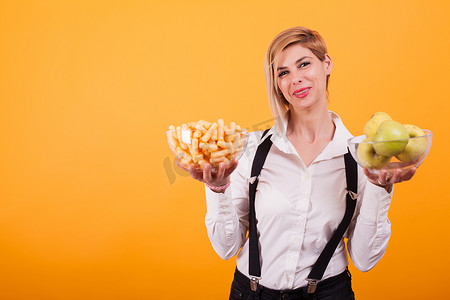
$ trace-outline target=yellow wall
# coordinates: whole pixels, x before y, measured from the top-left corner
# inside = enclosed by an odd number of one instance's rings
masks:
[[[267,45],[278,32],[291,26],[302,25],[318,30],[326,39],[334,65],[330,86],[332,110],[337,111],[353,134],[360,135],[365,122],[374,111],[384,110],[400,121],[433,130],[434,138],[431,153],[412,181],[397,185],[390,212],[393,233],[386,255],[372,271],[363,274],[352,267],[355,291],[359,299],[440,299],[447,293],[449,212],[448,193],[449,109],[448,84],[450,36],[450,1],[411,1],[298,1],[47,1],[0,1],[0,299],[14,300],[95,299],[227,299],[235,261],[222,261],[210,246],[204,225],[205,205],[202,186],[174,168],[164,134],[168,125],[201,119],[234,121],[248,128],[270,119],[263,70],[263,60]]]

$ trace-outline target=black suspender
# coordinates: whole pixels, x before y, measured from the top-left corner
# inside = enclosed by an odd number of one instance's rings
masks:
[[[331,258],[349,225],[352,219],[356,207],[357,185],[357,167],[356,163],[349,152],[344,155],[346,174],[347,185],[346,206],[346,210],[343,218],[331,238],[318,258],[308,276],[308,293],[315,293],[317,282],[321,280],[327,266]]]
[[[256,223],[255,200],[256,189],[258,184],[258,177],[261,171],[271,146],[272,146],[272,141],[270,140],[271,134],[258,146],[253,163],[251,173],[251,177],[249,185],[249,274],[251,274],[251,289],[255,291],[261,275],[261,270],[259,252],[258,240]],[[267,134],[268,130],[263,132],[262,139]]]
[[[331,258],[349,225],[352,219],[356,205],[357,188],[358,182],[357,165],[349,152],[344,155],[347,185],[346,208],[344,217],[317,260],[308,276],[308,293],[314,293],[316,289],[317,284],[322,278],[328,264]],[[249,185],[249,273],[251,281],[251,290],[256,291],[259,280],[261,276],[260,255],[259,251],[257,229],[256,224],[255,197],[259,176],[272,144],[270,134],[258,147],[255,156],[252,167]],[[268,130],[263,132],[262,139],[267,134]]]

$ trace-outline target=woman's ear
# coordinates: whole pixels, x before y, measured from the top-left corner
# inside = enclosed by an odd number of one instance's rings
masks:
[[[333,65],[331,57],[327,54],[325,54],[325,58],[323,62],[325,69],[326,74],[329,75],[331,74],[332,69]]]

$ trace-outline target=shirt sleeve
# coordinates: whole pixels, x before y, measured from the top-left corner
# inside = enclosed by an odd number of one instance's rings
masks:
[[[377,186],[369,182],[364,175],[359,175],[364,178],[359,187],[360,193],[355,215],[349,227],[348,234],[348,250],[353,263],[359,270],[366,272],[375,266],[385,253],[391,233],[391,224],[388,218],[388,212],[393,193],[393,188],[389,194],[384,188]],[[359,174],[363,174],[361,168]]]
[[[248,180],[250,173],[250,169],[256,146],[252,147],[253,141],[249,140],[248,152],[246,151],[240,160],[237,169],[230,175],[231,183],[230,187],[226,189],[224,193],[215,193],[205,186],[207,209],[205,220],[208,236],[213,247],[217,254],[223,259],[228,259],[236,255],[245,242],[247,237],[249,208],[248,199]],[[257,138],[252,136],[253,139]]]

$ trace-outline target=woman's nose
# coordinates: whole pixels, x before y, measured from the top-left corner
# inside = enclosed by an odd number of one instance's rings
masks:
[[[302,81],[300,78],[296,77],[297,78],[293,78],[292,83],[294,85],[301,83]]]
[[[302,81],[301,75],[298,73],[294,73],[292,77],[292,84],[295,85],[301,83]]]

